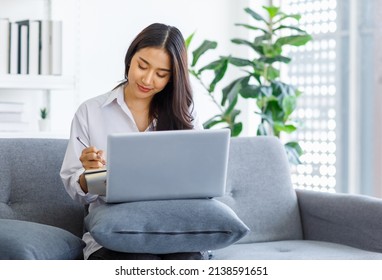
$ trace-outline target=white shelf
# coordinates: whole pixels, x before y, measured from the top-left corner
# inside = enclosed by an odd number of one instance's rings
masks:
[[[80,1],[74,0],[59,1],[53,0],[0,0],[0,18],[7,18],[12,22],[26,19],[49,20],[54,20],[61,21],[63,26],[62,31],[62,55],[62,67],[61,71],[62,75],[32,75],[10,74],[0,74],[0,102],[14,102],[23,103],[22,120],[29,124],[22,132],[0,131],[0,138],[68,138],[69,129],[68,120],[72,116],[63,109],[63,107],[71,108],[76,105],[76,97],[78,94],[78,69],[79,35],[78,31],[79,21]],[[51,113],[52,127],[54,131],[44,132],[38,131],[37,118],[40,108],[46,107]]]
[[[71,89],[75,88],[75,80],[73,76],[57,76],[35,75],[0,75],[0,89],[17,89],[40,90],[60,90]]]

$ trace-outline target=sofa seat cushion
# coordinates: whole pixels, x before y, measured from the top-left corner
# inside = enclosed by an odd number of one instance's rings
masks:
[[[32,222],[7,219],[0,219],[0,259],[5,260],[30,260],[34,259],[53,260],[58,260],[77,259],[82,258],[83,254],[82,251],[85,246],[85,244],[80,238],[69,232],[60,228]]]
[[[218,260],[228,260],[232,259],[241,260],[333,260],[337,259],[342,260],[382,260],[382,253],[371,252],[344,245],[333,243],[317,241],[301,240],[290,240],[286,241],[280,241],[232,245],[226,248],[212,251],[212,258]]]
[[[232,244],[240,239],[248,233],[249,229],[228,206],[214,199],[185,199],[183,200],[166,200],[133,202],[116,204],[106,204],[99,206],[90,212],[85,221],[87,228],[95,240],[104,247],[118,252],[164,254],[183,252],[196,252],[222,248]]]

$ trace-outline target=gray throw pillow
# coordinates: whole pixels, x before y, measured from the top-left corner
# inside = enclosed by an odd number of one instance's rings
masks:
[[[83,254],[82,251],[86,244],[78,237],[67,231],[60,228],[32,222],[6,219],[0,219],[0,259],[5,260],[30,260],[34,259],[47,260],[57,260],[76,259],[83,258]]]
[[[145,201],[115,204],[104,204],[91,211],[85,219],[86,226],[93,237],[99,244],[109,249],[121,252],[140,253],[165,254],[183,252],[196,252],[223,248],[239,240],[248,233],[249,229],[228,206],[214,199],[187,199],[183,200],[169,200]]]

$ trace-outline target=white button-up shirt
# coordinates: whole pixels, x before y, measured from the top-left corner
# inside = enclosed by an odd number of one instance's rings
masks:
[[[105,94],[92,98],[80,105],[73,119],[71,127],[71,134],[61,170],[60,174],[67,192],[75,200],[83,204],[89,204],[89,211],[105,202],[96,195],[83,192],[78,182],[79,176],[85,171],[79,158],[84,147],[75,137],[79,137],[90,146],[95,146],[96,148],[104,151],[104,158],[106,158],[107,149],[107,135],[113,133],[120,133],[137,132],[139,131],[132,114],[124,100],[124,96],[123,85],[116,89]],[[86,243],[84,254],[86,260],[90,255],[101,247],[92,237],[88,232],[84,234],[83,239]],[[199,122],[195,110],[192,113],[194,119],[193,124],[195,129],[203,129],[203,127]],[[154,124],[152,123],[145,131],[152,130]]]

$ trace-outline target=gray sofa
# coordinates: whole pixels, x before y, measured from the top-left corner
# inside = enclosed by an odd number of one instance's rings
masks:
[[[283,147],[275,137],[255,137],[253,138],[232,138],[231,143],[226,195],[219,200],[230,206],[252,231],[236,244],[212,252],[212,259],[382,259],[382,200],[370,197],[352,195],[323,193],[310,191],[294,190],[291,185],[290,170]],[[80,240],[83,230],[84,207],[73,202],[64,189],[59,176],[59,172],[68,140],[58,139],[0,139],[0,260],[2,257],[2,248],[6,247],[8,251],[15,247],[20,250],[29,246],[31,242],[37,243],[32,253],[15,255],[17,259],[50,258],[66,258],[81,259],[81,251],[84,245]],[[63,255],[44,255],[45,245],[50,239],[41,238],[37,240],[24,239],[27,232],[36,230],[35,225],[43,226],[42,233],[46,228],[60,230],[59,234],[52,232],[52,238],[64,236],[66,242],[61,246],[53,246],[71,252]],[[16,230],[3,234],[6,228],[14,228],[6,222],[16,222],[15,226]]]

